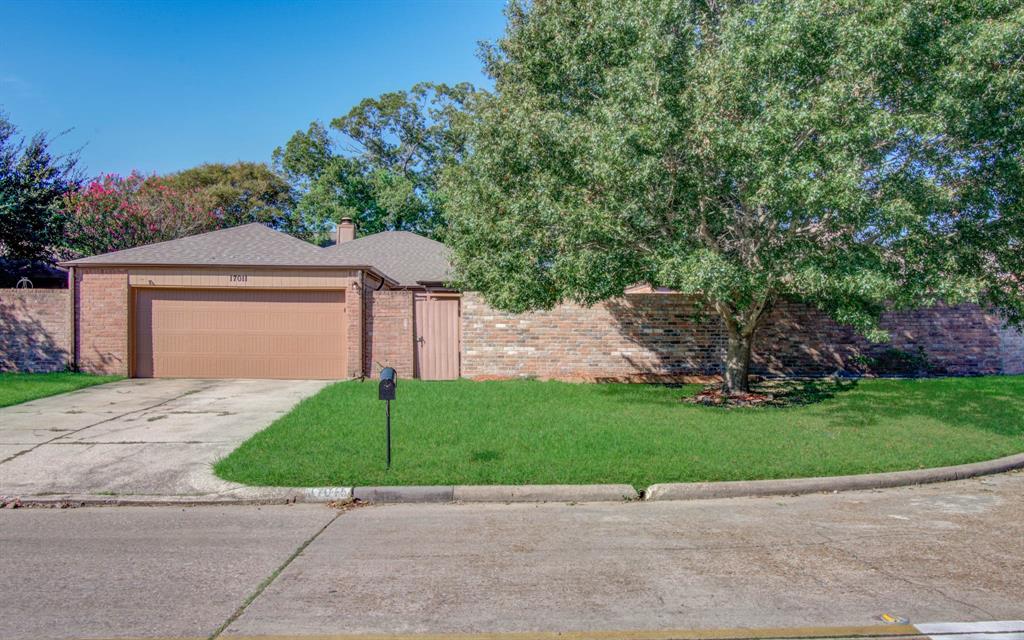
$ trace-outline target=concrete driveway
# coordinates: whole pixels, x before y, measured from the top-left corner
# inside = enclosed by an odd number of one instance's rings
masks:
[[[239,491],[243,486],[214,477],[210,465],[292,408],[296,403],[326,386],[326,381],[149,379],[125,381],[93,387],[0,409],[0,496],[34,496],[71,494],[157,496],[180,495],[223,495]]]

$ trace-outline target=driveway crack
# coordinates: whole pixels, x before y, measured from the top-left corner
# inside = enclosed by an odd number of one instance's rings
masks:
[[[60,435],[46,441],[38,443],[30,448],[16,453],[0,461],[0,465],[7,463],[21,456],[36,450],[40,447],[50,444],[67,437],[72,436],[94,427],[135,414],[141,413],[155,409],[180,399],[186,396],[195,394],[195,390],[190,389],[180,394],[146,407],[116,415],[106,419],[85,426],[74,430],[64,432]]]

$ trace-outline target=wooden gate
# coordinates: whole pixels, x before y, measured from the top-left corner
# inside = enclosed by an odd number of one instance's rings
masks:
[[[429,380],[446,380],[455,379],[460,376],[460,300],[457,294],[416,294],[414,312],[416,349],[415,374],[417,378]]]

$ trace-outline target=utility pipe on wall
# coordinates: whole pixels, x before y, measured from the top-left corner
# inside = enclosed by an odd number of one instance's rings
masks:
[[[77,334],[76,299],[77,292],[76,273],[76,268],[72,266],[68,271],[68,288],[69,292],[68,296],[69,304],[68,314],[69,324],[68,338],[69,344],[68,365],[70,369],[76,370],[78,360],[77,356],[78,346]]]

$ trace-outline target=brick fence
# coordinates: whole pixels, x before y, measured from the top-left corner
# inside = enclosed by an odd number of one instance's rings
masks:
[[[69,363],[71,342],[70,335],[69,289],[0,289],[0,371],[48,372],[64,370]]]
[[[385,363],[395,369],[400,379],[414,377],[414,326],[413,322],[414,305],[412,292],[400,290],[381,290],[377,291],[366,289],[363,296],[364,322],[364,374],[374,378],[378,372],[377,363]]]
[[[999,327],[1000,350],[1002,359],[1002,372],[1008,374],[1024,374],[1024,335],[1019,331],[1006,327]]]
[[[467,377],[492,376],[528,376],[569,379],[631,378],[719,374],[727,340],[721,322],[714,315],[701,315],[693,301],[681,295],[635,294],[588,308],[568,303],[546,312],[511,314],[493,310],[476,294],[466,293],[462,303],[462,374]],[[1020,373],[1024,365],[1024,339],[1018,331],[1003,329],[998,318],[973,305],[933,308],[884,314],[881,325],[892,333],[890,343],[872,344],[850,328],[837,324],[821,312],[802,304],[780,303],[770,313],[756,337],[752,366],[755,372],[768,375],[814,375],[863,371],[862,357],[879,357],[892,348],[915,354],[920,347],[936,373],[955,375]]]

